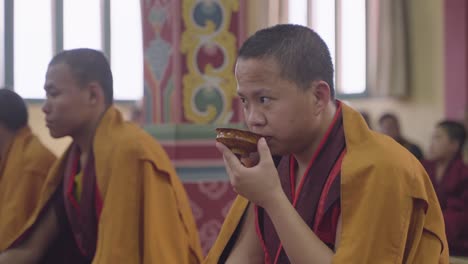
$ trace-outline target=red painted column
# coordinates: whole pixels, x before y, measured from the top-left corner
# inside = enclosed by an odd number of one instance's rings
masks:
[[[237,96],[234,69],[238,48],[245,38],[245,0],[202,0],[140,0],[142,5],[142,17],[144,56],[144,78],[145,82],[143,106],[145,128],[160,141],[177,168],[223,166],[223,160],[214,146],[215,138],[215,127],[236,126],[243,126],[242,108]]]
[[[453,119],[462,119],[464,115],[465,110],[468,99],[468,84],[467,80],[468,72],[468,2],[465,0],[444,0],[444,20],[445,24],[444,28],[445,36],[444,42],[445,46],[445,80],[444,84],[445,108],[445,117]]]

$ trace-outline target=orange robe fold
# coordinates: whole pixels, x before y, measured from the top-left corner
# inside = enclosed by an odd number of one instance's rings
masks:
[[[447,244],[442,213],[433,187],[427,174],[422,166],[413,155],[388,137],[369,130],[359,113],[342,103],[343,121],[347,151],[343,159],[341,170],[341,193],[340,200],[341,206],[342,228],[340,235],[340,244],[333,259],[333,263],[449,263]],[[216,241],[205,260],[206,264],[217,263],[234,233],[249,203],[245,198],[238,196],[227,217]]]
[[[102,209],[98,218],[98,225],[96,250],[92,263],[98,264],[119,263],[200,263],[202,256],[196,226],[185,191],[166,153],[156,140],[135,125],[124,121],[119,111],[112,107],[107,110],[98,127],[94,139],[93,146],[95,165],[95,172],[98,191],[102,201]],[[51,170],[48,179],[48,184],[39,203],[44,206],[59,186],[62,180],[69,150]],[[31,221],[29,226],[35,222]]]
[[[40,195],[49,171],[56,158],[39,140],[31,131],[29,127],[25,127],[18,131],[5,156],[0,162],[0,252],[7,249],[16,241],[20,238],[27,223],[34,214]]]

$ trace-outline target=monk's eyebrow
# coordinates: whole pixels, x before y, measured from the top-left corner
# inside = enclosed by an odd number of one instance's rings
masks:
[[[254,90],[252,93],[252,94],[254,97],[262,95],[270,92],[270,89],[266,88],[259,88],[261,89]],[[239,92],[237,92],[238,96],[242,97],[246,97],[245,96],[242,92],[237,91]]]

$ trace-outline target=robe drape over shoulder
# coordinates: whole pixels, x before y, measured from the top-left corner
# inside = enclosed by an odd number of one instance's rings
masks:
[[[346,152],[342,161],[340,179],[340,206],[342,221],[342,229],[340,235],[340,243],[333,259],[333,263],[448,263],[448,252],[442,212],[433,187],[427,174],[422,166],[414,156],[390,138],[369,130],[360,114],[342,102],[343,122],[346,146]],[[249,203],[245,198],[238,196],[230,210],[217,239],[205,260],[209,264],[219,262],[221,256],[226,254],[225,250],[229,250],[228,245]]]
[[[156,140],[135,125],[124,121],[120,112],[115,107],[110,107],[101,120],[94,137],[93,148],[95,187],[95,202],[97,238],[92,264],[121,263],[201,263],[202,254],[196,227],[186,193],[166,153]],[[50,171],[47,184],[39,203],[43,208],[61,185],[70,153],[70,148]],[[84,188],[79,202],[86,200],[86,193]],[[35,218],[31,219],[28,226],[33,225],[40,211],[38,210]]]
[[[44,186],[47,175],[56,158],[52,152],[43,145],[37,137],[33,135],[29,127],[24,127],[17,132],[5,156],[0,161],[0,252],[7,249],[17,240],[21,237],[22,231],[33,216],[37,206],[41,191]]]

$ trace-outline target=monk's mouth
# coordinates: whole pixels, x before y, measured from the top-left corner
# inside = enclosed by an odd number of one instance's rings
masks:
[[[53,122],[47,121],[46,124],[47,127],[49,128],[53,126],[55,124]]]
[[[268,136],[264,136],[265,140],[266,140],[267,144],[270,143],[273,138],[274,137]]]

